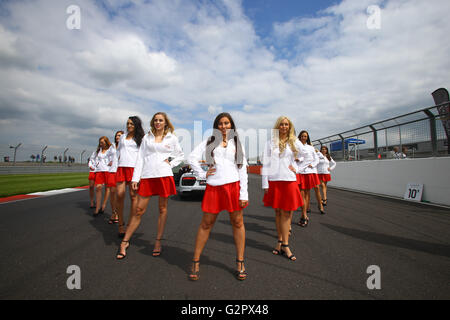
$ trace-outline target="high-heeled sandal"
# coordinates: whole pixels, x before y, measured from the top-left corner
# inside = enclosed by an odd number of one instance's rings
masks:
[[[126,233],[127,232],[120,233],[122,232],[119,231],[118,235],[119,238],[124,238],[124,237]],[[120,225],[119,224],[119,230],[121,229],[120,228],[125,226],[124,225],[124,224]]]
[[[318,208],[321,214],[324,215],[326,212],[321,209],[320,210],[320,206],[319,204]]]
[[[287,254],[285,250],[283,250],[283,248],[287,248],[290,246],[286,244],[282,244],[281,253],[282,255],[286,255],[287,258],[292,261],[296,261],[296,258],[294,254],[292,254],[289,256],[287,256]]]
[[[113,212],[113,213],[108,221],[109,225],[110,224],[118,223],[119,221],[118,217],[116,212]],[[113,217],[116,217],[114,220]]]
[[[126,251],[125,254],[121,253],[121,246],[119,246],[118,253],[117,251],[116,258],[117,260],[121,260],[125,258],[126,256]],[[131,245],[128,239],[128,241],[125,240],[122,240],[122,243],[128,243],[128,246],[124,249],[127,250],[130,246]]]
[[[161,255],[161,249],[159,250],[153,250],[152,255],[153,257],[157,257]],[[160,242],[165,239],[162,238],[160,239],[156,239],[156,241],[160,241]]]
[[[275,255],[280,255],[280,252],[281,248],[280,250],[276,249],[273,249],[272,253]],[[282,244],[282,240],[277,240],[279,241],[277,242]]]
[[[191,270],[191,275],[190,273],[189,278],[191,281],[195,281],[199,280],[199,268],[196,272],[195,270],[195,266],[201,262],[198,259],[197,261],[193,260],[192,262],[193,262]]]
[[[104,214],[104,209],[99,208],[101,209],[97,212],[94,212],[93,216],[96,217],[97,217],[102,214]]]
[[[243,268],[244,260],[242,260],[236,259],[236,262],[241,264],[241,269],[236,271],[236,275],[237,279],[241,281],[246,280],[247,276],[247,274],[245,270],[243,270]]]
[[[323,199],[322,201],[322,205],[325,206],[327,206],[327,199]]]
[[[309,223],[309,218],[305,218],[301,217],[300,221],[298,223],[299,226],[303,227],[307,227]]]

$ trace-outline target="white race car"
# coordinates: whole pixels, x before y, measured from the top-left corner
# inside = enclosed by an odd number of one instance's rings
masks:
[[[180,197],[183,198],[194,193],[200,193],[205,191],[206,187],[206,180],[201,179],[194,173],[192,169],[191,169],[184,173],[179,177],[179,182],[177,186],[177,192]],[[203,163],[202,162],[201,166],[204,171],[208,171],[208,165]]]

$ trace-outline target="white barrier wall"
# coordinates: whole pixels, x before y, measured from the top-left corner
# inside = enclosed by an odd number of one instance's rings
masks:
[[[408,183],[419,183],[424,185],[422,199],[432,203],[450,206],[450,157],[441,157],[439,158],[407,159],[399,160],[378,160],[347,162],[338,162],[336,168],[331,172],[332,180],[328,185],[338,187],[396,197],[403,198]]]

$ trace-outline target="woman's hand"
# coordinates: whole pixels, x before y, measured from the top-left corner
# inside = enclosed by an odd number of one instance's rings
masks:
[[[313,166],[312,165],[308,165],[309,168],[313,168]]]
[[[328,169],[329,173],[331,171],[329,167]]]
[[[263,189],[265,194],[269,193],[268,192],[268,189]]]
[[[289,169],[294,173],[296,174],[297,173],[295,169],[292,165],[289,165]]]
[[[166,159],[163,161],[170,165],[170,163],[168,159]]]
[[[113,163],[111,162],[113,161],[109,162],[108,166],[112,166]]]
[[[215,174],[216,170],[215,168],[209,168],[209,169],[206,174],[206,178],[208,178],[210,176]]]
[[[136,182],[132,182],[131,185],[133,191],[137,191],[138,189],[138,183]]]
[[[243,208],[247,206],[248,205],[248,201],[246,200],[240,200],[239,203],[241,208]]]

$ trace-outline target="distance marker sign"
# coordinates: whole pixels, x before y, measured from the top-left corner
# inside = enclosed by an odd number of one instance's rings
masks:
[[[406,191],[404,195],[404,199],[407,200],[420,202],[422,199],[423,188],[423,184],[413,183],[408,183],[406,187]]]

